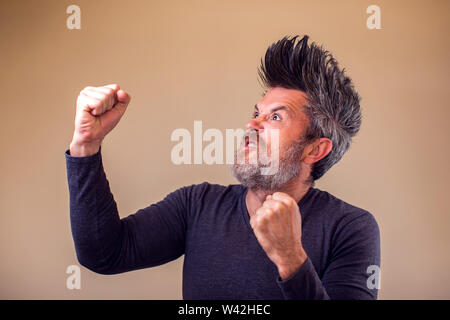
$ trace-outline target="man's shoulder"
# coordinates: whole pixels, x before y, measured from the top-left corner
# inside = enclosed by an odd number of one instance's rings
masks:
[[[314,212],[322,212],[325,216],[326,219],[333,220],[342,225],[358,222],[364,222],[365,224],[369,224],[373,226],[377,226],[377,222],[373,214],[368,210],[355,205],[343,200],[327,191],[322,190],[318,188],[313,188],[312,196],[310,200],[310,205]]]

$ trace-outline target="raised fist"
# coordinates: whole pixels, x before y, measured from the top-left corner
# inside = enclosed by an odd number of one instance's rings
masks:
[[[87,156],[97,153],[104,138],[117,124],[123,115],[131,98],[124,90],[121,90],[117,84],[113,84],[99,87],[86,87],[80,93],[77,99],[77,103],[75,121],[75,128],[72,142],[70,146],[70,154],[73,156]]]

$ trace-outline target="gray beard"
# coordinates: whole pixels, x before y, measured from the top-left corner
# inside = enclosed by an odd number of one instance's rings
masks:
[[[281,190],[291,181],[299,176],[301,172],[300,158],[306,145],[305,145],[304,141],[297,141],[292,144],[283,154],[280,150],[280,158],[277,172],[272,175],[263,175],[260,168],[269,167],[270,163],[263,165],[259,162],[255,164],[249,163],[240,163],[237,161],[240,150],[236,150],[234,156],[234,164],[230,165],[231,174],[244,186],[256,191],[257,190],[263,190],[272,193]]]

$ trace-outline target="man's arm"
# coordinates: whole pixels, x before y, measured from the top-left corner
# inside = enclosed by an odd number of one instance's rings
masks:
[[[100,148],[96,154],[84,157],[72,157],[69,150],[65,152],[70,199],[70,219],[73,238],[78,259],[81,265],[95,272],[103,274],[114,274],[159,265],[175,259],[184,253],[186,222],[185,218],[187,210],[185,188],[181,188],[170,194],[163,200],[124,218],[120,219],[115,201],[103,168]]]
[[[277,266],[279,274],[278,283],[286,299],[377,299],[377,289],[368,289],[367,280],[369,276],[366,272],[369,266],[379,266],[380,256],[380,240],[378,224],[370,213],[363,211],[356,213],[356,218],[337,229],[333,238],[331,259],[321,280],[302,245],[301,236],[301,217],[297,202],[286,193],[277,192],[272,195],[268,195],[264,203],[251,218],[251,225],[257,239],[271,261]]]
[[[177,190],[161,201],[123,219],[119,217],[117,206],[110,189],[103,167],[101,153],[101,144],[106,135],[116,126],[125,112],[130,101],[130,96],[116,84],[97,87],[86,87],[79,94],[76,105],[75,128],[70,148],[66,153],[66,161],[70,200],[70,216],[72,232],[78,259],[82,265],[98,273],[111,274],[162,264],[178,257],[184,253],[186,198],[183,189]]]
[[[330,261],[321,279],[316,271],[312,261],[308,258],[298,271],[288,279],[283,280],[279,277],[277,281],[286,299],[330,299],[345,300],[362,299],[366,300],[377,299],[378,290],[370,280],[372,267],[380,268],[380,236],[378,224],[372,215],[366,212],[336,230],[332,245],[333,249]]]

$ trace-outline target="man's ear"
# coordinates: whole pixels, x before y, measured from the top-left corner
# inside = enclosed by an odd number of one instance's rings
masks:
[[[320,160],[328,155],[331,151],[333,146],[332,141],[328,138],[320,138],[315,140],[312,143],[306,147],[303,154],[303,162],[307,164],[312,164],[319,161]]]

